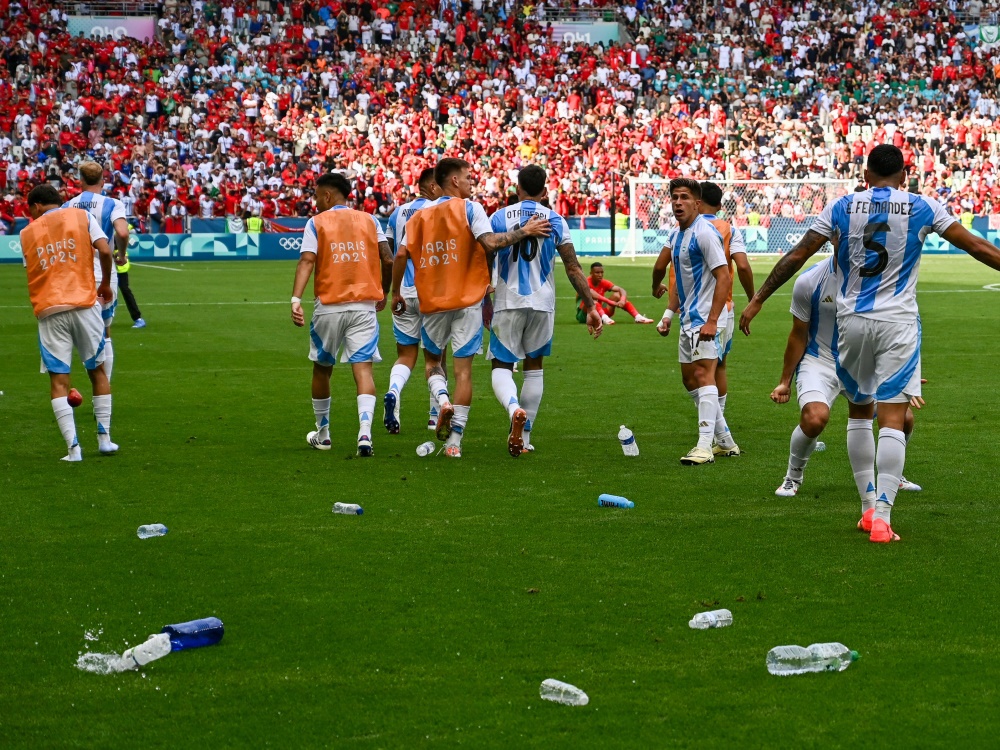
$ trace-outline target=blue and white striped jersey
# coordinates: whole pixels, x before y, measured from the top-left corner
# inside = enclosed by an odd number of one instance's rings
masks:
[[[794,282],[790,312],[793,316],[809,325],[809,336],[805,356],[811,356],[825,361],[831,364],[835,364],[837,300],[837,279],[833,269],[834,259],[822,260],[800,275]]]
[[[923,242],[930,232],[941,234],[957,221],[936,200],[886,187],[880,187],[844,196],[826,207],[810,228],[831,240],[835,250],[835,270],[838,282],[838,315],[855,315],[893,322],[912,322],[917,318],[916,285]]]
[[[107,238],[113,253],[116,249],[114,238],[114,222],[118,219],[126,219],[127,213],[123,203],[117,199],[99,194],[85,191],[65,202],[62,207],[72,207],[86,210],[95,219]],[[113,287],[117,288],[118,276],[116,264],[112,263],[112,276],[111,283]],[[100,279],[101,275],[99,256],[95,252],[95,278]]]
[[[668,241],[672,249],[672,259],[674,278],[680,304],[679,315],[682,330],[699,329],[709,317],[715,292],[716,282],[712,272],[718,267],[727,265],[721,234],[704,216],[698,216],[687,230],[674,229]],[[727,322],[729,313],[724,304],[718,322],[720,329]]]
[[[394,256],[398,246],[397,240],[402,238],[403,230],[406,223],[415,212],[431,202],[428,198],[419,197],[414,200],[397,207],[389,217],[385,233],[387,239],[392,245]],[[417,298],[417,292],[414,283],[414,270],[412,259],[408,259],[405,272],[400,291],[403,298]]]
[[[552,230],[550,236],[545,238],[534,237],[526,238],[516,245],[504,247],[496,252],[497,279],[496,283],[495,310],[528,309],[545,312],[555,312],[555,288],[553,272],[558,247],[571,241],[569,228],[564,218],[536,201],[528,200],[499,209],[490,219],[494,233],[503,233],[525,225],[535,214],[548,220]]]

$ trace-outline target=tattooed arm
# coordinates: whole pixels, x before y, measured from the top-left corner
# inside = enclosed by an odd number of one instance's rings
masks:
[[[487,232],[476,238],[487,253],[494,253],[498,250],[510,246],[515,245],[527,237],[546,237],[550,235],[551,229],[549,221],[536,215],[531,218],[524,226],[502,233]]]

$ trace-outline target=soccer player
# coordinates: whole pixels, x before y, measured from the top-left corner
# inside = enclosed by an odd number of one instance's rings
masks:
[[[418,210],[406,223],[394,261],[392,281],[394,316],[404,314],[407,307],[401,291],[407,260],[412,259],[421,316],[421,336],[431,373],[428,379],[429,392],[439,400],[439,414],[436,433],[439,440],[445,440],[445,456],[459,459],[462,454],[461,441],[467,423],[472,397],[472,363],[474,355],[482,349],[483,300],[491,283],[487,254],[531,237],[546,237],[552,232],[548,221],[535,215],[522,227],[503,233],[495,233],[481,204],[470,200],[472,189],[469,163],[461,159],[444,158],[435,166],[435,179],[442,191],[443,196]],[[452,345],[454,376],[454,406],[449,393],[441,358],[448,342]]]
[[[732,283],[721,234],[700,212],[701,184],[689,177],[671,180],[669,187],[673,211],[679,225],[667,242],[673,249],[674,283],[670,290],[669,307],[657,328],[662,336],[669,335],[672,317],[680,316],[679,356],[683,384],[698,407],[699,436],[697,445],[680,460],[683,465],[714,463],[713,439],[726,455],[738,455],[739,451],[719,407],[718,389],[714,381],[718,364],[726,349],[727,303]]]
[[[530,437],[543,394],[543,357],[550,355],[554,323],[555,294],[554,261],[557,251],[562,260],[567,276],[583,302],[590,333],[596,338],[602,333],[602,321],[576,254],[565,219],[541,203],[547,195],[546,170],[533,164],[519,171],[517,193],[519,202],[502,209],[491,217],[492,229],[499,234],[519,227],[531,217],[537,216],[549,221],[553,234],[543,238],[532,237],[521,240],[518,244],[501,248],[496,254],[497,274],[495,302],[488,356],[492,363],[492,384],[495,395],[509,417],[508,451],[515,459],[524,451],[533,451]],[[524,360],[524,374],[520,398],[513,377],[513,368],[519,360]]]
[[[1000,252],[991,243],[968,232],[937,201],[901,190],[907,176],[901,150],[885,143],[870,150],[865,175],[868,190],[847,195],[828,205],[792,251],[781,258],[743,313],[739,328],[749,336],[751,323],[765,301],[829,240],[833,243],[837,296],[837,373],[850,401],[849,418],[867,423],[867,431],[855,422],[857,432],[871,434],[870,425],[877,401],[879,432],[875,461],[878,470],[873,492],[865,493],[859,527],[869,532],[871,542],[888,543],[899,539],[890,526],[890,513],[899,488],[905,460],[904,422],[910,401],[921,396],[920,369],[920,327],[916,298],[916,285],[923,240],[932,231],[984,264],[1000,271]]]
[[[307,222],[295,275],[291,305],[292,322],[300,328],[304,325],[301,297],[314,270],[315,303],[310,328],[310,358],[313,362],[312,399],[317,429],[306,435],[308,444],[319,450],[330,450],[329,415],[331,402],[330,380],[338,351],[342,350],[341,361],[350,363],[357,388],[357,405],[360,425],[357,442],[357,455],[363,457],[374,456],[371,427],[376,401],[372,363],[381,361],[378,349],[379,329],[376,313],[385,308],[385,294],[389,288],[392,258],[385,235],[373,215],[347,208],[346,203],[352,191],[350,183],[341,173],[326,173],[317,180],[315,196],[318,214]]]
[[[590,265],[590,274],[587,278],[587,282],[592,294],[592,298],[598,302],[603,325],[614,325],[613,316],[617,308],[621,308],[634,318],[636,323],[646,324],[655,322],[640,313],[628,299],[626,291],[621,287],[604,278],[604,267],[599,261]],[[589,324],[585,300],[577,294],[577,322]]]
[[[114,297],[110,281],[113,270],[112,254],[106,236],[92,215],[77,208],[62,208],[58,191],[48,183],[32,188],[26,200],[33,221],[19,234],[27,271],[29,297],[39,326],[39,342],[43,364],[50,377],[51,405],[67,447],[67,454],[62,460],[72,462],[82,461],[82,451],[77,438],[73,410],[68,401],[72,355],[74,346],[82,360],[92,385],[94,414],[96,419],[99,451],[107,456],[119,450],[110,437],[112,403],[110,383],[104,371],[105,331],[101,315],[102,305],[110,304]],[[95,282],[95,259],[100,271],[100,283]]]
[[[781,378],[770,397],[775,403],[784,404],[790,400],[791,382],[794,374],[800,410],[800,422],[791,436],[787,471],[784,480],[774,493],[780,497],[794,497],[803,482],[805,468],[821,434],[828,423],[833,402],[843,390],[836,369],[836,277],[832,260],[818,263],[798,277],[794,283],[791,310],[793,322],[786,347]],[[852,420],[848,427],[848,450],[862,502],[869,493],[873,492],[875,449],[870,420]],[[903,431],[908,443],[914,422],[912,411],[907,410]],[[918,491],[920,487],[901,476],[900,489]],[[923,401],[914,397],[912,406],[919,409]]]
[[[702,194],[700,213],[720,232],[731,278],[735,269],[749,301],[754,295],[753,273],[747,255],[742,233],[727,221],[717,216],[722,204],[723,192],[715,183],[704,180],[701,184]],[[716,379],[720,408],[720,415],[724,417],[728,392],[727,361],[735,328],[735,320],[733,298],[730,290],[727,305],[727,325],[724,337],[726,344],[716,371]],[[668,287],[662,283],[670,263],[672,249],[668,244],[662,248],[654,267],[652,276],[654,297],[660,298],[668,291]],[[739,456],[739,450],[737,446],[726,450],[717,441],[713,446],[713,453],[718,457]],[[670,285],[675,284],[671,275]]]
[[[406,312],[393,316],[393,331],[397,346],[397,359],[391,370],[389,391],[384,395],[384,425],[389,434],[398,434],[400,429],[400,405],[401,393],[416,363],[420,340],[421,317],[414,279],[413,262],[408,260],[401,288],[401,293],[406,304]],[[395,253],[397,240],[401,238],[405,224],[416,211],[440,197],[440,189],[435,180],[433,166],[422,170],[418,181],[419,197],[396,208],[389,217],[386,235],[391,247]],[[436,398],[431,394],[428,429],[436,429],[438,406]],[[430,378],[431,368],[425,356],[425,376]],[[445,355],[442,351],[442,368]]]
[[[105,349],[104,371],[109,381],[111,380],[114,358],[111,329],[117,306],[119,280],[117,266],[125,263],[125,255],[129,240],[129,226],[126,218],[127,214],[123,203],[117,199],[103,195],[104,181],[104,167],[92,161],[84,161],[79,168],[82,192],[65,203],[64,207],[80,208],[89,212],[96,220],[107,238],[114,238],[115,251],[110,282],[113,296],[111,301],[103,305],[102,312],[105,328]],[[100,271],[99,257],[95,257],[95,278]]]

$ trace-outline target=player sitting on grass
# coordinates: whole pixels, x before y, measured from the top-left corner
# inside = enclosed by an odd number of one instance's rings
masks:
[[[614,325],[613,315],[618,308],[622,308],[633,317],[636,323],[648,324],[655,321],[642,315],[628,300],[626,290],[604,278],[604,267],[599,261],[590,265],[590,275],[586,278],[593,298],[598,304],[598,309],[602,316],[602,324],[607,325]],[[579,323],[588,323],[588,314],[584,299],[577,293],[577,307],[576,318]]]
[[[310,328],[310,358],[313,362],[312,398],[317,430],[307,433],[307,443],[318,450],[330,450],[329,415],[331,402],[330,380],[338,351],[343,350],[341,362],[350,362],[357,388],[357,405],[360,424],[357,441],[358,456],[373,456],[371,427],[376,403],[372,363],[381,361],[378,349],[379,329],[376,313],[385,307],[385,293],[389,290],[392,255],[380,225],[372,215],[348,208],[346,202],[352,191],[350,183],[342,174],[328,173],[318,179],[315,195],[316,205],[320,213],[307,222],[295,276],[291,304],[292,322],[300,328],[305,324],[301,298],[314,271],[315,302]]]

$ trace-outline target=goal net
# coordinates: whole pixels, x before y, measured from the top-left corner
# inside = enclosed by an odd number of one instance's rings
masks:
[[[853,191],[857,183],[851,180],[810,180],[806,181],[715,181],[723,189],[723,204],[719,216],[728,220],[743,232],[748,252],[759,253],[786,253],[794,247],[826,204]],[[672,212],[669,194],[669,179],[633,177],[629,180],[630,192],[629,236],[623,257],[635,257],[657,255],[677,225]]]

